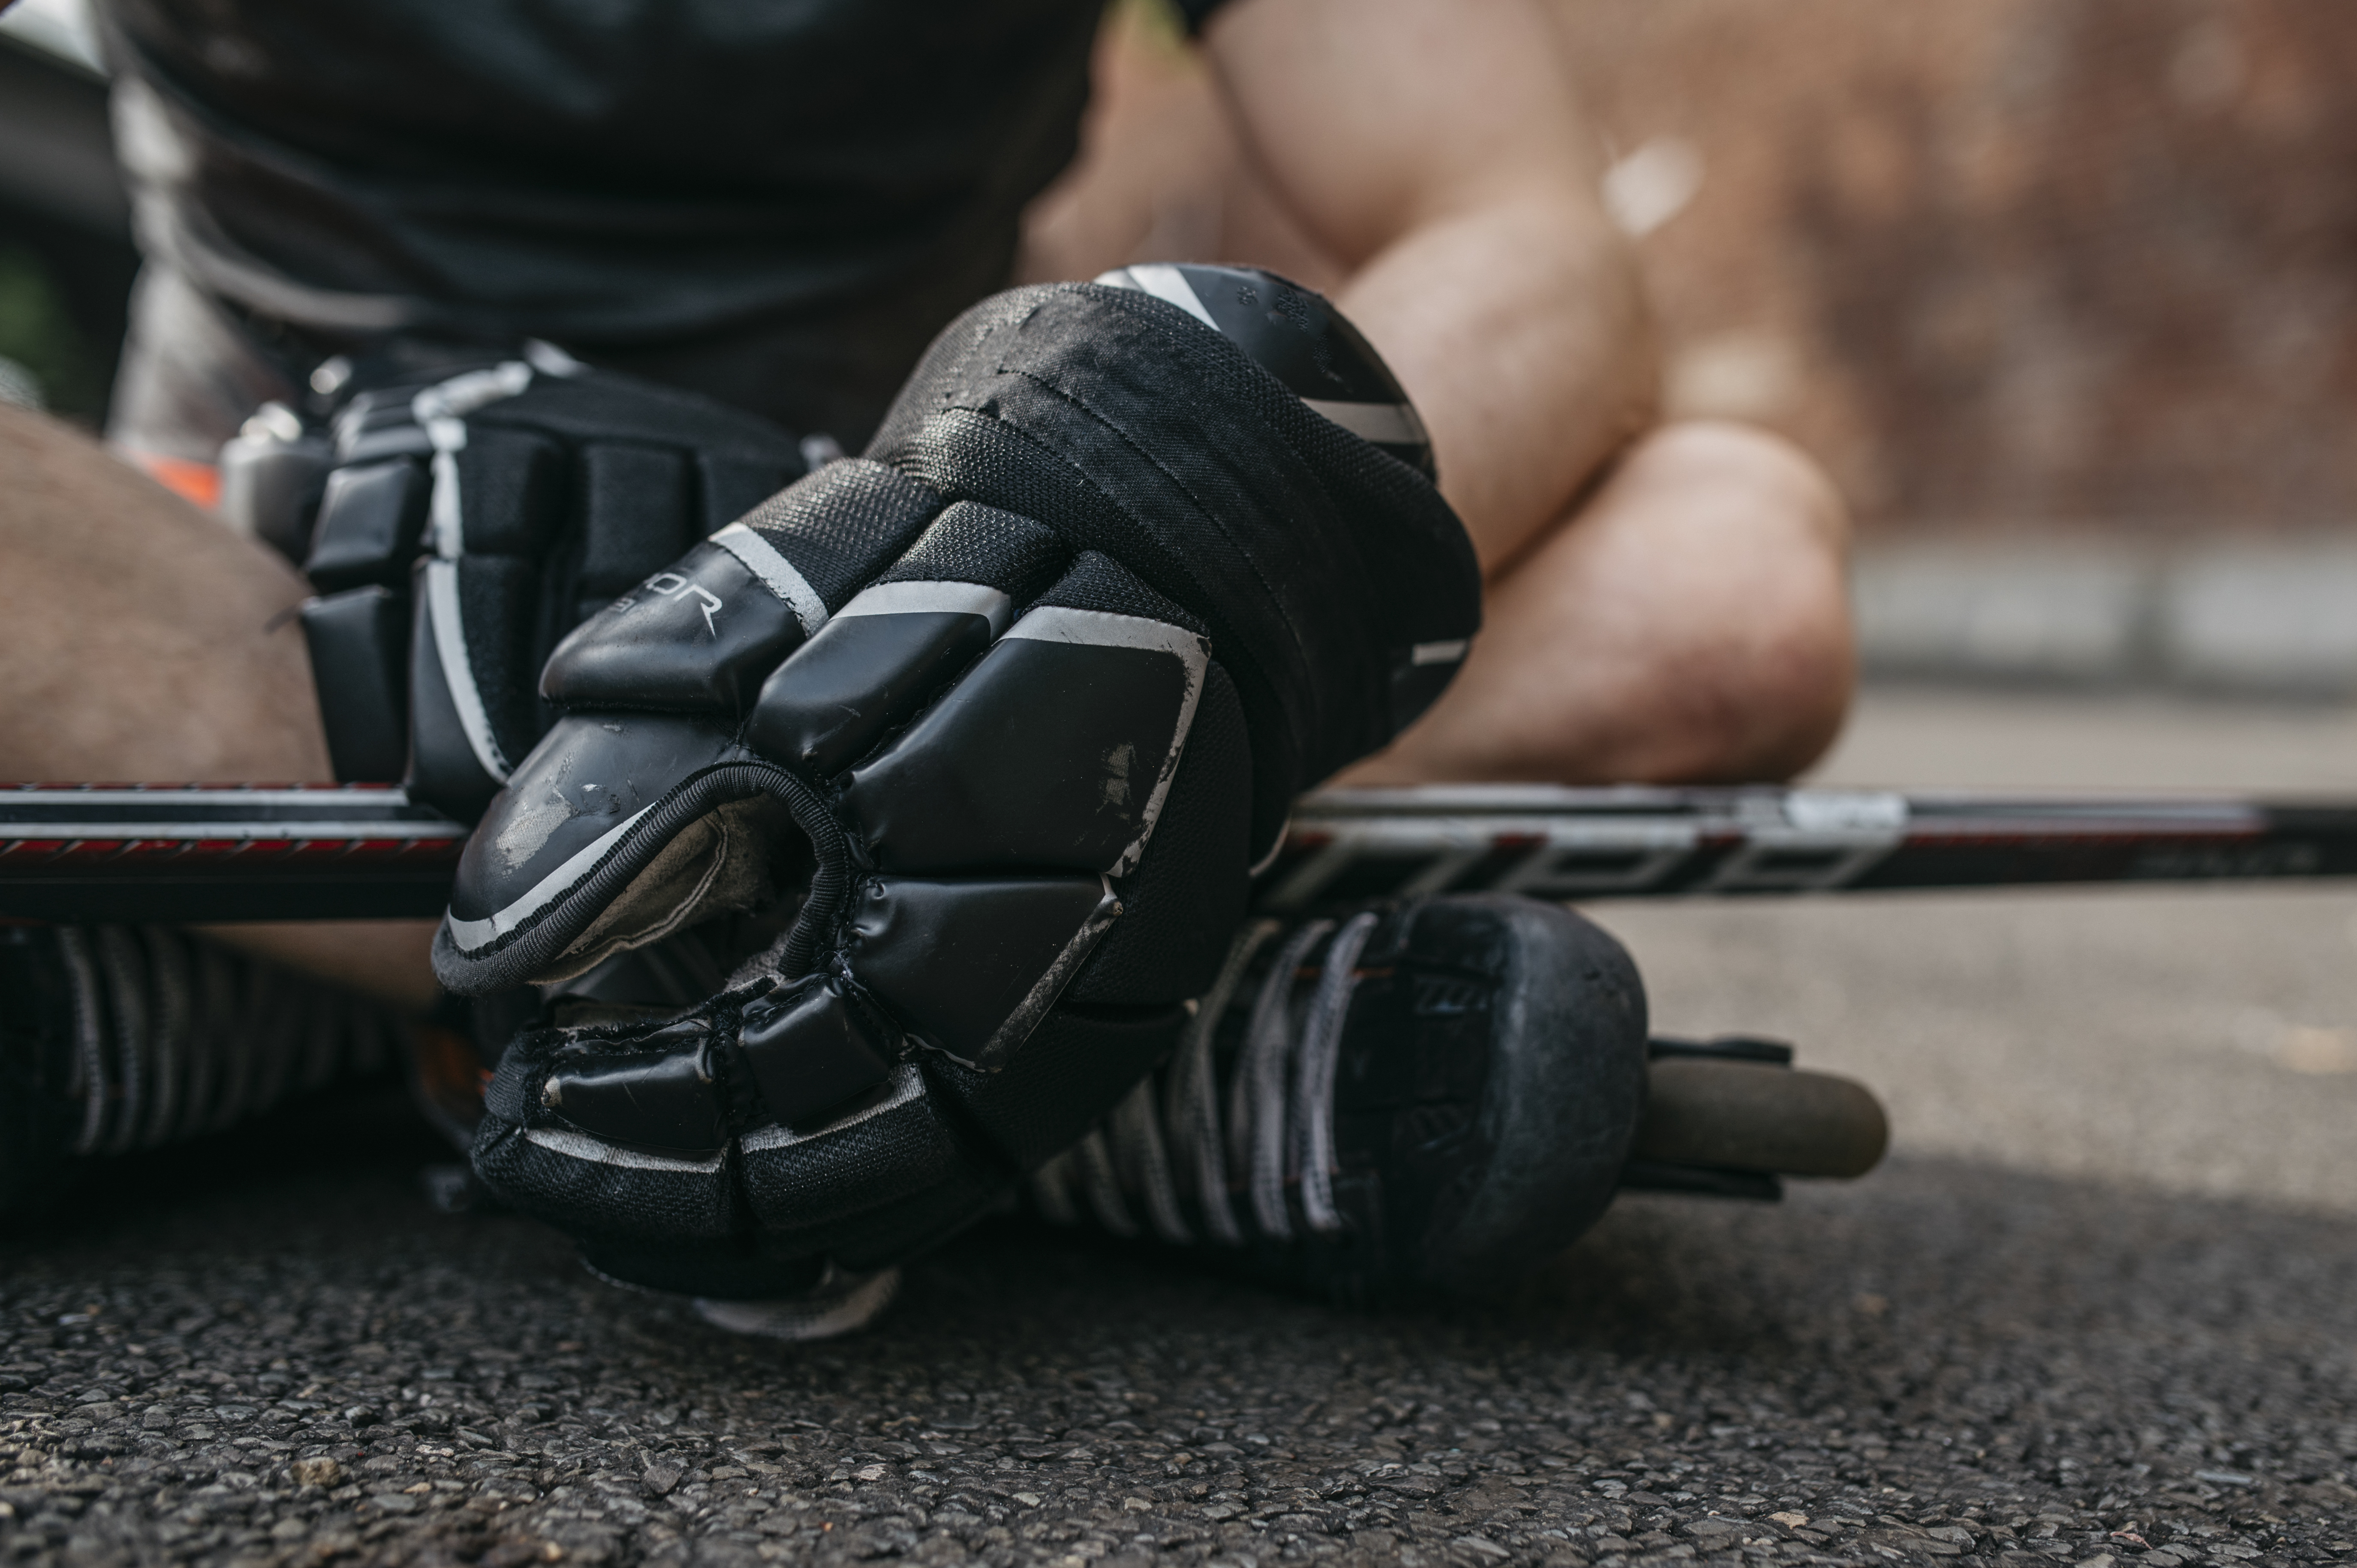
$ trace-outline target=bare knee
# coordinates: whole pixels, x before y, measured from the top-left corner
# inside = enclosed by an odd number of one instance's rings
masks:
[[[1712,493],[1752,514],[1762,528],[1780,532],[1781,544],[1829,554],[1837,563],[1846,559],[1851,532],[1846,507],[1820,464],[1796,444],[1760,427],[1723,420],[1690,420],[1663,424],[1639,440],[1627,453],[1612,482]]]
[[[1663,639],[1663,678],[1677,688],[1669,703],[1686,722],[1665,739],[1683,754],[1667,769],[1686,779],[1786,779],[1817,759],[1839,734],[1855,686],[1855,647],[1846,587],[1847,510],[1824,470],[1799,447],[1766,431],[1723,422],[1691,422],[1664,426],[1632,450],[1615,483],[1630,486],[1629,504],[1653,513],[1668,546],[1693,564],[1670,568],[1685,598],[1682,634]]]
[[[1586,508],[1491,588],[1490,618],[1451,714],[1437,715],[1421,765],[1444,777],[1548,778],[1564,781],[1736,781],[1789,777],[1816,758],[1837,734],[1851,698],[1853,653],[1846,587],[1846,517],[1836,495],[1814,464],[1785,441],[1739,425],[1695,423],[1663,426],[1632,447]]]
[[[1394,784],[1446,779],[1544,779],[1568,783],[1738,781],[1786,778],[1814,761],[1839,731],[1852,693],[1853,651],[1846,585],[1846,514],[1816,465],[1785,441],[1738,425],[1699,423],[1665,426],[1637,443],[1583,508],[1490,584],[1483,631],[1451,691],[1388,752],[1351,770],[1349,782]]]

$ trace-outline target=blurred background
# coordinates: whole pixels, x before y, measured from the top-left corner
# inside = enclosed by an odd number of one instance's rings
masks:
[[[2357,401],[2357,10],[2286,0],[1989,0],[1962,7],[1882,6],[1867,0],[1675,0],[1646,5],[1570,0],[1562,6],[1594,105],[1618,153],[1607,194],[1640,240],[1671,346],[1670,399],[1681,412],[1734,413],[1787,431],[1832,466],[1865,528],[1859,589],[1870,665],[1883,671],[2091,682],[2142,679],[2193,687],[2343,694],[2357,674],[2357,444],[2347,436]]]
[[[101,421],[124,328],[125,301],[135,268],[126,202],[114,170],[102,66],[85,11],[77,0],[19,0],[0,12],[0,399],[34,403],[93,427]]]
[[[1865,526],[1860,589],[1869,662],[1884,671],[2345,693],[2357,676],[2357,444],[2348,439],[2357,379],[2350,325],[2356,287],[2357,11],[2288,0],[2000,0],[1932,9],[1846,0],[1575,4],[1564,5],[1595,107],[1620,155],[1606,188],[1642,246],[1669,339],[1673,406],[1756,419],[1790,433],[1830,464]]]
[[[1997,0],[1935,9],[1846,0],[1554,0],[1606,147],[1605,199],[1641,248],[1663,331],[1671,410],[1752,419],[1794,436],[1832,467],[1862,523],[1858,589],[1869,672],[1885,676],[2340,698],[2357,677],[2357,357],[2348,329],[2357,293],[2357,10],[2305,0]],[[103,407],[135,257],[107,148],[102,69],[81,0],[21,0],[0,15],[0,392],[94,424]],[[1319,266],[1255,199],[1174,21],[1151,0],[1117,0],[1101,48],[1086,177],[1125,183],[1141,194],[1117,214],[1143,254],[1244,254],[1315,275]],[[1051,191],[1035,226],[1082,220]]]

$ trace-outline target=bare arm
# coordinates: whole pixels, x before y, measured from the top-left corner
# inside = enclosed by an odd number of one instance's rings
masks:
[[[1445,493],[1467,523],[1487,572],[1512,562],[1567,512],[1601,466],[1654,416],[1657,375],[1652,334],[1631,256],[1597,199],[1598,161],[1551,22],[1535,0],[1233,0],[1207,28],[1206,50],[1247,153],[1279,199],[1320,246],[1351,269],[1337,300],[1397,371],[1433,435]]]
[[[290,618],[307,589],[290,567],[59,422],[0,405],[0,779],[191,781],[301,781],[332,778],[302,635]],[[432,921],[238,925],[211,929],[220,940],[421,1011],[437,993],[426,960]]]

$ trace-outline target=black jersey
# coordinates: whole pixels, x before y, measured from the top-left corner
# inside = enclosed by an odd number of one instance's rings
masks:
[[[311,343],[360,343],[390,333],[507,339],[531,335],[743,403],[802,427],[863,434],[929,338],[963,306],[1007,281],[1021,209],[1074,155],[1099,0],[106,0],[120,139],[145,252],[234,311]]]

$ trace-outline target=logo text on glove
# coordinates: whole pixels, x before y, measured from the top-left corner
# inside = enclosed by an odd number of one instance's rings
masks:
[[[684,591],[691,593],[700,605],[708,633],[717,638],[716,613],[725,607],[725,601],[704,586],[693,583],[676,572],[665,571],[648,580],[641,585],[642,589],[665,597],[674,596]],[[634,596],[625,595],[608,607],[613,614],[625,614],[637,607],[639,601]]]

